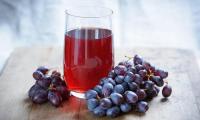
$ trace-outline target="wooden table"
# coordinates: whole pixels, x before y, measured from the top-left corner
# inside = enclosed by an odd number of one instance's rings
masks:
[[[38,67],[36,66],[44,65],[52,67],[57,66],[62,66],[62,49],[52,48],[17,48],[11,55],[0,77],[0,120],[79,120],[96,120],[100,119],[103,120],[110,119],[107,117],[97,118],[90,113],[86,108],[85,101],[72,97],[68,101],[64,102],[62,106],[58,108],[53,107],[48,103],[41,105],[37,105],[32,103],[29,99],[27,93],[29,89],[35,82],[32,77],[32,72]],[[126,49],[116,50],[115,55],[116,62],[122,60],[124,55],[132,56],[137,53],[141,55],[146,59],[152,63],[156,65],[169,71],[168,81],[172,85],[173,89],[173,93],[171,97],[167,100],[163,101],[161,93],[154,99],[149,103],[150,108],[146,114],[141,114],[133,112],[128,113],[114,119],[119,120],[170,120],[168,119],[177,120],[200,120],[200,86],[199,88],[200,75],[195,58],[190,51],[174,49],[155,49],[145,48],[143,49]]]

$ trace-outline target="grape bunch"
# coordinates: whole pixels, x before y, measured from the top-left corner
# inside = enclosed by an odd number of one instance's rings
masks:
[[[62,102],[63,101],[69,98],[69,92],[67,88],[67,86],[63,79],[62,80],[61,74],[59,71],[55,70],[52,71],[46,67],[42,66],[40,67],[38,67],[34,73],[33,71],[33,77],[36,81],[34,85],[29,89],[28,93],[29,97],[34,103],[41,104],[46,102],[49,101],[53,106],[58,107]]]
[[[85,93],[85,97],[87,101],[87,106],[88,110],[92,112],[95,115],[100,117],[104,116],[115,117],[122,113],[126,113],[134,110],[139,112],[144,113],[149,109],[148,102],[158,95],[160,88],[158,87],[163,87],[162,91],[162,95],[166,98],[170,96],[172,92],[172,88],[171,87],[166,80],[168,76],[168,72],[157,68],[148,62],[138,55],[133,56],[135,57],[128,57],[127,61],[118,62],[120,63],[112,69],[108,74],[108,76],[101,79],[99,84],[94,87],[93,89],[89,90]]]

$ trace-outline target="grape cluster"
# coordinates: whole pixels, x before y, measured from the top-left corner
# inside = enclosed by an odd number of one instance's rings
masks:
[[[164,86],[162,90],[162,94],[165,98],[170,96],[172,92],[172,88],[165,79],[168,77],[168,72],[157,68],[146,61],[138,55],[136,55],[132,58],[130,58],[126,61],[122,61],[109,72],[107,77],[101,79],[99,84],[94,87],[93,89],[89,90],[85,93],[85,97],[87,101],[87,108],[95,115],[100,117],[103,116],[116,117],[122,113],[126,113],[132,110],[139,111],[137,112],[145,113],[149,109],[148,102],[146,102],[150,100],[157,96],[160,90],[159,87]]]
[[[33,71],[33,77],[36,81],[34,85],[29,89],[28,94],[30,99],[35,103],[41,104],[46,102],[49,101],[53,106],[58,107],[62,102],[63,101],[69,98],[69,92],[67,88],[67,86],[63,79],[62,80],[61,74],[59,71],[55,70],[52,71],[46,67],[42,66],[40,67],[38,67],[34,73]]]

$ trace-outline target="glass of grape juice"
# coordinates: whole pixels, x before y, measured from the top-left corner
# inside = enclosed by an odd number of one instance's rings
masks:
[[[108,73],[112,68],[114,64],[113,38],[112,33],[112,16],[113,12],[111,9],[102,7],[85,7],[78,7],[66,10],[66,18],[64,50],[64,78],[72,95],[80,98],[84,98],[84,93],[98,84],[101,78],[107,76]]]

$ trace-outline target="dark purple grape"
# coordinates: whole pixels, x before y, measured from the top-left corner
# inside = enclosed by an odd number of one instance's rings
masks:
[[[102,96],[102,86],[100,85],[96,85],[94,88],[95,91],[97,92],[99,96]]]
[[[114,87],[116,85],[115,81],[111,78],[106,78],[108,79],[104,80],[104,84],[109,83],[111,83]]]
[[[128,68],[127,72],[131,72],[135,74],[137,73],[137,72],[136,68],[132,66],[133,67],[128,67]]]
[[[97,107],[93,110],[93,113],[95,116],[102,117],[106,115],[106,110],[99,106]]]
[[[61,77],[61,73],[59,71],[55,70],[54,70],[51,75],[51,77],[56,77],[54,76]]]
[[[129,90],[136,92],[138,88],[138,85],[134,82],[130,82],[129,84],[128,82]]]
[[[112,84],[111,83],[107,83],[103,85],[102,92],[105,97],[111,96],[110,95],[113,91],[114,88]]]
[[[115,72],[113,71],[115,70],[113,70],[109,72],[108,75],[109,78],[115,79],[116,75],[117,76]]]
[[[42,89],[40,88],[42,87],[37,84],[34,85],[30,88],[28,92],[29,98],[31,98],[32,99],[34,95],[37,90]]]
[[[139,64],[135,66],[135,68],[137,71],[137,72],[141,70],[145,69],[143,65]]]
[[[146,70],[150,70],[151,68],[151,64],[149,62],[145,61],[144,60],[142,64]]]
[[[62,100],[62,98],[59,92],[55,91],[49,91],[48,94],[48,99],[53,106],[57,107],[61,104]]]
[[[146,97],[147,96],[145,91],[142,89],[138,89],[136,93],[138,97],[139,102],[140,100],[144,100]]]
[[[162,87],[164,84],[164,80],[159,76],[151,76],[151,78],[150,78],[157,86]]]
[[[143,62],[143,60],[141,56],[137,55],[135,55],[133,59],[133,61],[135,65],[142,64]]]
[[[165,85],[162,90],[162,95],[165,97],[169,97],[171,95],[172,91],[172,87],[168,85]]]
[[[85,93],[85,97],[87,100],[93,98],[97,98],[98,94],[95,90],[90,90]]]
[[[49,69],[48,68],[44,66],[39,66],[41,67],[38,67],[36,71],[39,71],[43,73],[44,75],[48,73]]]
[[[117,117],[120,113],[120,108],[117,106],[115,106],[107,110],[106,115],[109,117]]]
[[[111,107],[112,107],[112,101],[108,98],[103,98],[100,100],[100,104],[99,107],[100,105],[103,109],[107,109]]]
[[[124,87],[120,84],[116,85],[114,88],[114,92],[122,94],[125,92]]]
[[[128,72],[124,79],[125,82],[133,82],[135,80],[135,76],[132,72]]]
[[[154,83],[152,81],[148,80],[149,81],[145,81],[144,84],[144,88],[147,90],[153,90],[154,86]]]
[[[127,70],[127,68],[126,67],[122,65],[119,65],[114,68],[114,72],[118,75],[125,75],[125,74]]]
[[[157,76],[159,76],[163,79],[168,77],[168,72],[165,71],[160,69],[156,69],[154,74]]]
[[[41,104],[47,102],[48,98],[47,100],[48,93],[47,90],[40,88],[36,90],[32,98],[32,101],[35,103]]]
[[[147,73],[148,72],[144,69],[145,70],[141,70],[138,72],[141,77],[144,78],[146,77]]]
[[[44,76],[44,74],[43,73],[39,71],[37,71],[33,72],[33,75],[32,75],[35,80],[41,80]]]
[[[43,80],[40,80],[36,81],[36,83],[45,89],[48,89],[51,83],[51,77],[45,76],[41,79]]]
[[[124,76],[120,75],[119,75],[115,77],[115,82],[118,84],[120,84],[124,82]]]
[[[63,100],[65,100],[69,98],[69,92],[66,86],[65,86],[59,85],[61,86],[56,86],[56,90],[61,94]]]
[[[51,75],[52,80],[51,83],[52,84],[56,86],[62,85],[63,83],[62,84],[62,79],[60,77],[56,76],[52,77]]]
[[[140,75],[139,74],[135,74],[135,78],[134,82],[138,84],[139,86],[141,84],[143,80],[142,79]]]
[[[99,101],[97,99],[93,98],[91,100],[90,98],[87,102],[87,108],[90,110],[88,111],[92,111],[99,105]]]
[[[112,93],[110,96],[110,97],[112,101],[115,105],[119,105],[123,103],[124,101],[124,99],[122,95],[118,93]]]
[[[156,91],[155,87],[151,90],[147,90],[146,93],[148,98],[152,99],[152,98],[157,96],[158,94],[157,89]]]
[[[123,82],[121,85],[123,86],[124,90],[125,91],[129,89],[128,83],[127,82]]]
[[[138,100],[138,96],[136,95],[137,94],[131,91],[126,91],[125,94],[125,98],[128,103],[133,103],[133,104],[137,102]]]
[[[149,109],[148,104],[148,103],[144,101],[141,101],[137,103],[137,110],[142,113],[144,113]]]
[[[120,105],[120,108],[122,112],[126,113],[132,110],[132,105],[128,103],[124,103]]]

